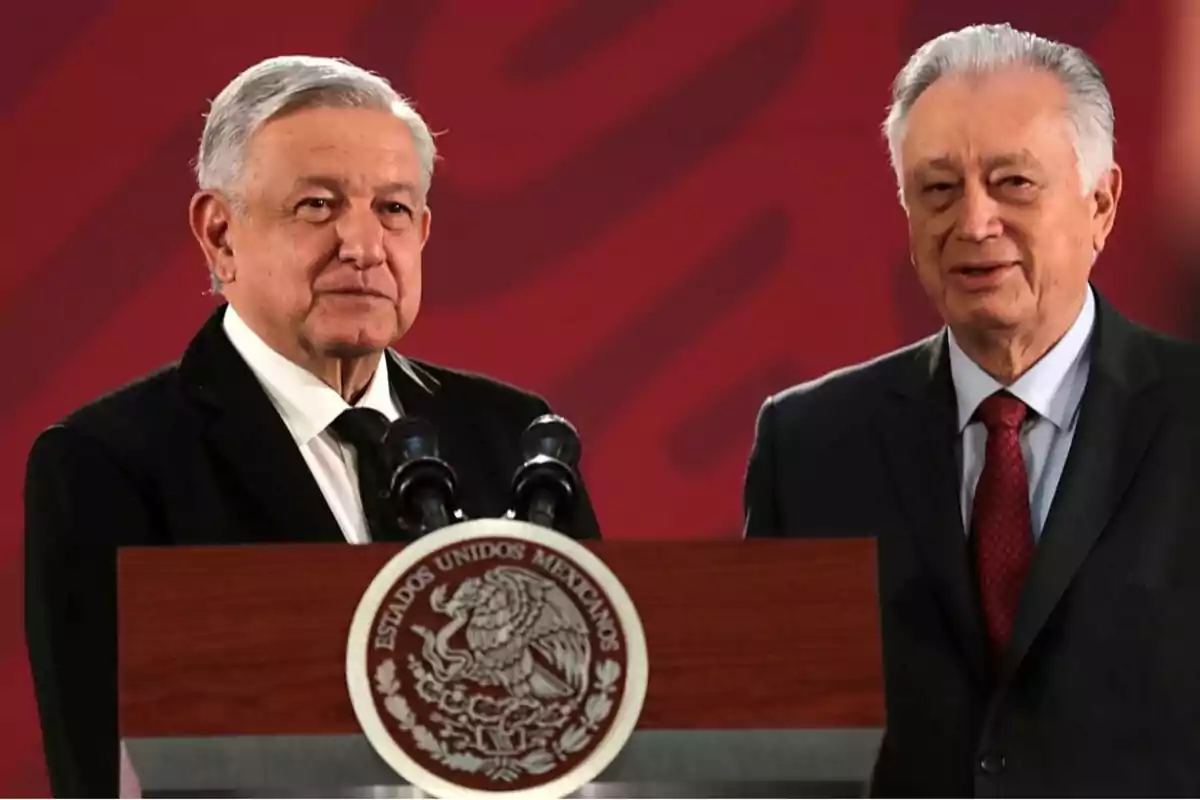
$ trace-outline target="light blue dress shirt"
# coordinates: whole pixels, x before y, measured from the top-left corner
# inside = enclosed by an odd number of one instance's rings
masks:
[[[949,336],[949,361],[956,395],[960,445],[961,505],[964,529],[969,535],[971,512],[975,490],[984,465],[987,431],[981,422],[971,420],[980,403],[990,395],[1004,388],[1021,400],[1034,412],[1021,428],[1021,445],[1029,482],[1032,530],[1035,540],[1039,539],[1058,485],[1076,429],[1080,405],[1090,369],[1090,349],[1088,345],[1095,322],[1095,300],[1090,286],[1084,305],[1074,324],[1052,349],[1014,383],[1006,387],[989,375],[964,353],[951,332]]]

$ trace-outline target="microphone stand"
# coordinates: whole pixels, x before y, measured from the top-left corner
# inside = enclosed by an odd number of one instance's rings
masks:
[[[512,485],[512,502],[510,516],[555,531],[556,524],[569,519],[573,512],[579,489],[577,469],[581,448],[579,437],[574,427],[565,419],[556,415],[543,415],[533,421],[522,435],[522,449],[525,460],[515,473]]]
[[[462,519],[461,511],[457,510],[456,493],[457,478],[453,470],[439,455],[436,431],[430,423],[420,418],[402,417],[391,425],[384,440],[384,450],[393,466],[390,484],[390,494],[403,526],[417,531],[417,535],[422,535],[447,526]]]

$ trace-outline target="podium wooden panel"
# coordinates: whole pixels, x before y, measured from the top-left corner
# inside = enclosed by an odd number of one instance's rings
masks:
[[[708,542],[598,542],[587,545],[621,578],[644,622],[650,660],[650,680],[638,731],[727,731],[876,729],[883,725],[882,678],[874,547],[872,540],[792,539]],[[119,684],[121,736],[126,740],[360,734],[345,686],[345,640],[357,602],[373,576],[402,545],[287,545],[126,550],[119,555]]]

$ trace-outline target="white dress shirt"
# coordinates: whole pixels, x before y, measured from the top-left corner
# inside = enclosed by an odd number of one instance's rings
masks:
[[[1049,352],[1015,382],[1006,387],[985,372],[966,355],[950,332],[949,337],[949,360],[956,396],[960,437],[961,503],[964,527],[969,536],[971,512],[975,490],[984,465],[987,431],[983,424],[971,419],[980,403],[990,395],[1005,388],[1033,411],[1023,426],[1020,437],[1029,483],[1032,530],[1036,541],[1040,537],[1076,430],[1080,405],[1090,369],[1090,349],[1088,345],[1095,322],[1095,300],[1089,286],[1084,306],[1070,329]]]
[[[257,377],[289,430],[347,541],[353,544],[370,542],[370,536],[363,510],[353,448],[340,442],[328,428],[341,413],[351,407],[337,392],[306,370],[295,364],[271,348],[249,328],[232,307],[227,306],[223,323],[226,335]],[[379,410],[392,422],[402,414],[399,404],[392,394],[385,357],[382,353],[372,378],[356,406]]]

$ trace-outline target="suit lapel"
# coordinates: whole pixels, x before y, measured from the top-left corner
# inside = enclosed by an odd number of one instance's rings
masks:
[[[214,313],[187,350],[180,367],[185,388],[211,415],[205,434],[213,454],[269,520],[269,526],[255,533],[255,541],[343,541],[343,534],[288,429],[254,375],[229,341],[222,327],[224,305]]]
[[[453,390],[447,383],[455,378],[452,372],[389,352],[389,375],[394,393],[406,416],[422,418],[430,422],[438,433],[439,455],[452,469],[457,479],[457,500],[464,515],[470,518],[497,517],[505,514],[509,503],[509,488],[513,472],[519,463],[519,432],[495,428],[487,394],[473,395],[470,376],[460,376]],[[510,435],[511,442],[504,441]]]
[[[395,397],[398,401],[402,412],[405,416],[421,418],[432,422],[441,434],[438,417],[442,410],[442,404],[433,402],[440,388],[440,383],[436,378],[420,365],[389,349],[386,360],[390,386]]]
[[[438,434],[439,455],[455,471],[461,487],[468,475],[477,471],[483,459],[478,447],[472,445],[472,435],[478,421],[469,411],[456,407],[454,398],[445,392],[439,379],[422,364],[389,351],[389,377],[393,390],[405,416],[418,417],[430,422]],[[470,498],[462,495],[460,501],[470,504]]]
[[[1154,388],[1158,375],[1151,351],[1143,346],[1143,335],[1097,295],[1097,315],[1090,372],[1082,402],[1077,428],[1019,604],[1010,645],[1002,666],[1002,679],[1007,679],[1018,666],[1104,530],[1135,473],[1163,417],[1164,403]]]
[[[899,383],[894,403],[878,419],[885,457],[919,549],[928,566],[944,608],[967,659],[982,683],[988,679],[985,638],[961,514],[958,490],[960,481],[955,460],[956,415],[944,334],[939,334],[917,349],[912,371]]]

